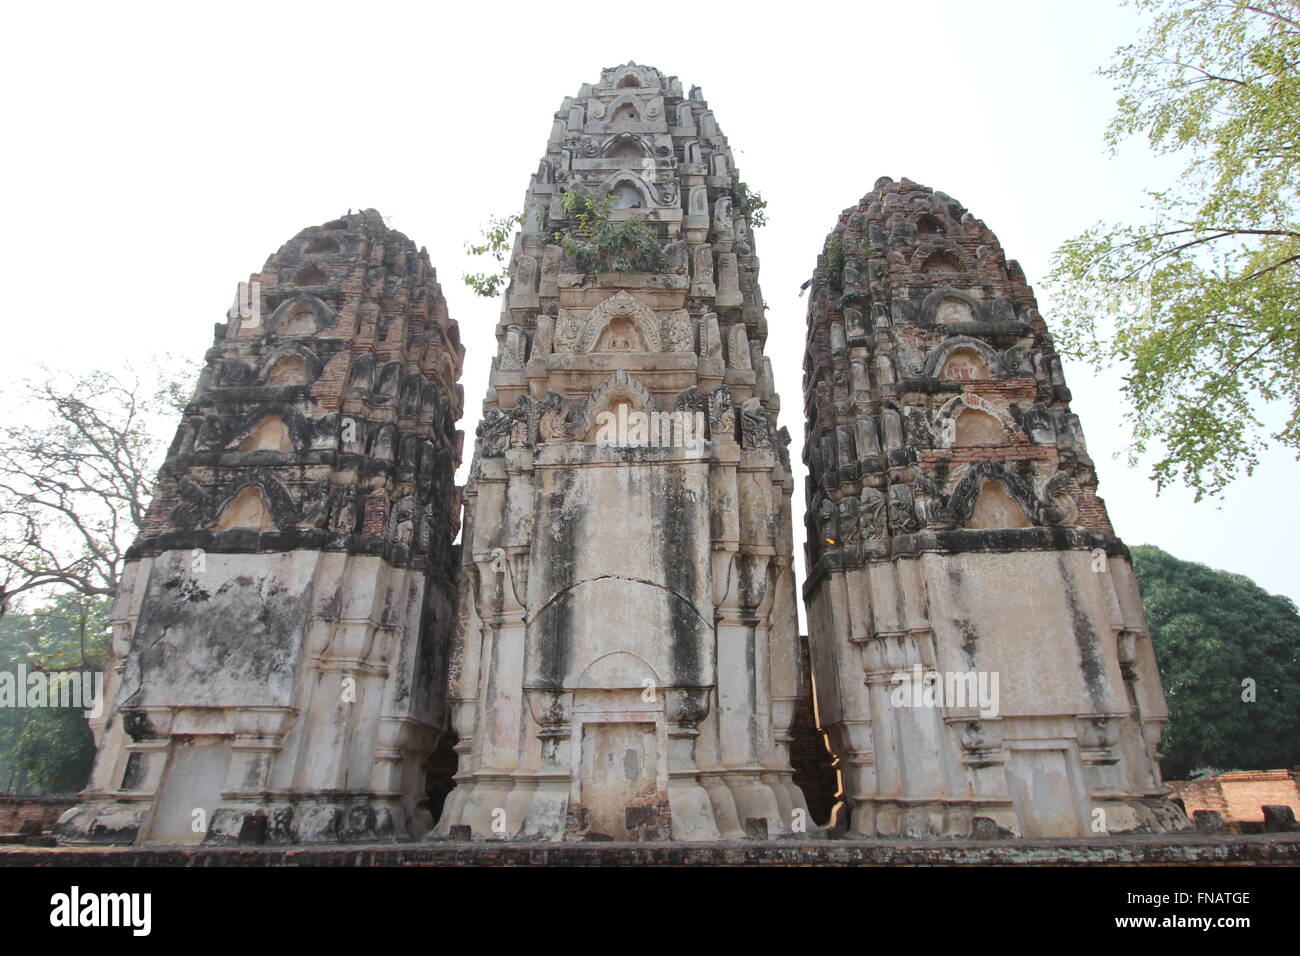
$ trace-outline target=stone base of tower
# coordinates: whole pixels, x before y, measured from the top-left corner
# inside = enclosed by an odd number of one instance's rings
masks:
[[[434,654],[431,633],[416,627],[422,611],[430,606],[449,617],[443,592],[427,588],[424,575],[374,555],[306,550],[262,554],[206,552],[201,573],[193,570],[193,551],[169,550],[127,562],[113,616],[115,659],[107,671],[106,698],[114,704],[92,726],[99,749],[88,789],[60,822],[56,835],[62,843],[195,845],[319,843],[411,839],[428,830],[426,763],[442,736],[436,690],[413,685]]]
[[[1033,531],[895,538],[890,556],[826,554],[813,570],[808,588],[812,658],[821,700],[821,715],[844,782],[845,804],[841,814],[850,836],[914,839],[965,838],[1075,838],[1098,834],[1157,833],[1185,829],[1190,825],[1161,784],[1157,746],[1166,715],[1154,655],[1141,616],[1139,591],[1126,553],[1113,537],[1059,535],[1060,550],[1011,550],[1036,541]]]
[[[440,819],[427,840],[474,839],[513,841],[567,842],[615,841],[620,842],[676,841],[701,842],[742,839],[801,838],[813,829],[801,791],[793,784],[791,772],[771,773],[757,769],[739,772],[719,771],[672,775],[665,795],[618,808],[583,805],[569,795],[569,778],[509,779],[490,775],[458,782]]]
[[[840,834],[848,839],[891,838],[911,840],[958,839],[1005,839],[1028,838],[1021,817],[1008,801],[964,802],[876,799],[854,799],[847,816],[847,828]],[[1093,808],[1103,812],[1091,820],[1087,832],[1057,833],[1057,837],[1072,836],[1171,833],[1192,829],[1192,825],[1183,812],[1166,796],[1152,796],[1094,801]]]
[[[151,826],[157,817],[150,798],[86,797],[61,818],[54,832],[60,845],[161,845],[244,846],[381,842],[408,839],[428,826],[428,814],[421,811],[409,812],[400,796],[352,794],[250,802],[222,803],[214,810],[203,831],[155,833]],[[161,806],[156,812],[166,818],[172,808]]]

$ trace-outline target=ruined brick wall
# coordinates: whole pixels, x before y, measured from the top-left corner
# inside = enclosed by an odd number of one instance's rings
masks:
[[[52,828],[62,814],[75,804],[75,800],[55,797],[19,797],[0,795],[0,834],[24,834],[45,832]]]
[[[1300,816],[1300,787],[1297,782],[1300,769],[1227,772],[1206,780],[1168,782],[1175,796],[1183,801],[1189,816],[1197,810],[1211,810],[1221,813],[1225,823],[1231,827],[1245,823],[1263,823],[1263,805],[1288,805]]]

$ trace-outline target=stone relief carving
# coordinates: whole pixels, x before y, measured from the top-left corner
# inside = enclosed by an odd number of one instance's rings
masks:
[[[734,439],[736,428],[735,410],[733,405],[729,388],[725,385],[718,385],[711,392],[708,399],[709,411],[709,419],[711,434]]]
[[[766,410],[762,407],[760,399],[755,396],[742,403],[740,419],[744,447],[751,448],[760,448],[771,447],[771,425]]]

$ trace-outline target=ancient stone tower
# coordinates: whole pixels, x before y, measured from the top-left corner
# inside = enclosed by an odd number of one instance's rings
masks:
[[[206,843],[356,840],[421,835],[433,822],[425,807],[426,761],[446,732],[445,655],[455,620],[454,541],[460,506],[453,478],[461,451],[459,376],[464,353],[427,256],[370,210],[301,232],[270,258],[222,325],[170,451],[143,532],[129,553],[112,617],[114,659],[108,670],[108,710],[94,726],[100,753],[82,802],[59,828],[65,841]]]
[[[457,782],[436,834],[510,838],[716,839],[789,832],[805,808],[788,763],[788,729],[800,686],[789,502],[792,486],[785,430],[773,427],[779,407],[763,345],[767,332],[753,240],[728,144],[702,95],[654,69],[627,63],[564,102],[527,197],[497,334],[499,342],[465,496],[463,627],[451,658],[451,697],[460,758]],[[578,219],[584,208],[639,241],[612,247],[584,233]]]
[[[1006,260],[994,234],[950,197],[910,182],[884,179],[856,207],[844,211],[819,260],[811,290],[805,372],[808,552],[805,592],[821,716],[839,760],[853,833],[869,835],[964,835],[1005,831],[1031,837],[1177,828],[1186,822],[1163,796],[1156,750],[1166,710],[1138,590],[1126,549],[1111,528],[1057,354],[1019,264]]]

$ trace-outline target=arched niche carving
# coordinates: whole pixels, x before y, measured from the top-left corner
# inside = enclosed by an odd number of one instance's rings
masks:
[[[981,486],[970,516],[966,522],[966,527],[973,529],[990,529],[1025,528],[1034,526],[1020,503],[1008,493],[1006,486],[999,480],[985,480]]]
[[[639,335],[642,348],[637,350],[652,353],[663,351],[660,324],[653,311],[628,292],[620,291],[603,301],[593,309],[587,319],[581,342],[581,351],[587,353],[596,351],[606,329],[615,319],[627,319]]]
[[[990,371],[986,362],[979,352],[971,348],[961,347],[950,351],[939,371],[939,378],[945,381],[956,382],[982,381],[990,378]]]
[[[633,170],[624,168],[615,172],[603,182],[601,188],[603,193],[612,198],[611,209],[629,209],[633,208],[648,209],[655,207],[657,203],[655,199],[656,193],[643,177]]]
[[[624,369],[619,369],[597,387],[588,398],[575,420],[572,432],[581,441],[593,441],[599,424],[600,413],[616,411],[619,404],[627,404],[630,411],[639,411],[648,414],[659,410],[654,396],[646,386]]]
[[[998,353],[984,341],[970,336],[952,336],[939,344],[926,355],[922,373],[927,377],[942,377],[949,360],[955,353],[962,352],[982,364],[984,374],[982,378],[991,378],[999,367]]]
[[[1034,487],[1025,479],[1014,472],[1002,461],[986,459],[974,463],[966,469],[957,482],[943,510],[947,519],[955,526],[976,528],[1015,527],[1029,527],[1041,524],[1042,506]],[[1014,510],[1007,504],[1009,500],[1014,506]]]
[[[1006,443],[1006,434],[1000,423],[991,415],[981,410],[967,408],[958,415],[955,421],[953,432],[953,447],[999,446]]]
[[[321,372],[322,364],[318,357],[309,349],[296,343],[287,343],[277,347],[262,357],[258,364],[257,373],[258,381],[268,386],[305,385],[315,381]]]
[[[641,66],[633,63],[628,63],[609,71],[603,72],[601,85],[608,88],[619,89],[643,89],[653,87],[657,88],[660,84],[658,74],[653,68]]]
[[[947,325],[974,321],[974,312],[970,305],[964,300],[949,296],[940,301],[936,310],[935,317],[936,323]]]
[[[613,651],[596,658],[581,672],[576,681],[576,688],[583,689],[614,690],[631,688],[660,687],[660,680],[651,665],[638,655],[625,651]]]
[[[644,106],[639,99],[631,95],[623,95],[614,100],[608,107],[606,112],[608,117],[607,123],[609,127],[614,128],[627,124],[638,124],[642,122]]]
[[[921,321],[926,324],[951,324],[963,321],[989,321],[989,316],[985,304],[966,291],[948,287],[941,287],[926,296],[922,302],[920,313]],[[970,319],[949,318],[940,320],[939,315],[940,307],[945,303],[951,302],[962,303],[969,307]],[[950,313],[953,306],[949,306]]]
[[[929,273],[947,273],[960,274],[973,271],[970,258],[955,244],[940,239],[921,243],[911,257],[910,264],[914,271]]]
[[[916,230],[918,235],[944,235],[947,231],[942,221],[936,216],[929,213],[924,213],[918,219],[916,225]]]
[[[603,147],[602,156],[608,158],[627,158],[635,161],[646,158],[653,158],[654,153],[652,147],[646,142],[644,138],[633,133],[623,132],[612,137]]]
[[[287,299],[276,308],[267,322],[268,333],[285,336],[298,337],[312,336],[333,325],[335,320],[335,313],[328,305],[316,296],[304,293],[300,293]]]
[[[296,273],[293,280],[294,284],[306,287],[326,285],[328,278],[322,269],[313,262]]]
[[[1008,412],[981,396],[973,394],[963,394],[954,397],[941,408],[938,414],[940,426],[950,437],[955,445],[963,427],[961,420],[970,410],[979,412],[994,421],[1003,436],[994,444],[1007,444],[1012,437],[1024,437],[1023,431]],[[973,437],[981,426],[979,419],[971,419],[964,427]]]
[[[304,250],[305,253],[314,255],[321,254],[331,254],[340,252],[341,247],[337,239],[332,236],[323,236],[312,240]]]
[[[220,532],[236,528],[281,529],[292,527],[298,518],[298,507],[288,489],[274,477],[259,469],[248,475],[230,490],[229,494],[213,509],[212,529]]]
[[[961,262],[956,256],[946,251],[937,251],[928,256],[921,264],[920,271],[929,273],[933,272],[944,273],[960,273],[965,271]]]
[[[241,452],[271,451],[287,453],[295,452],[295,444],[289,426],[278,413],[270,413],[259,419],[242,439],[237,450]]]
[[[250,485],[242,489],[229,499],[220,509],[212,530],[221,531],[250,528],[261,530],[270,530],[276,527],[271,511],[258,486]]]
[[[281,357],[267,370],[264,383],[269,386],[299,386],[308,384],[309,378],[305,363],[300,356],[290,354]]]
[[[312,424],[303,414],[288,403],[271,402],[261,404],[245,413],[226,430],[220,441],[220,447],[242,451],[273,451],[298,452],[310,446]],[[282,441],[286,434],[290,443],[286,446]]]

